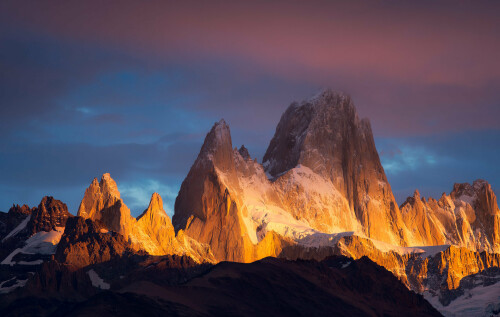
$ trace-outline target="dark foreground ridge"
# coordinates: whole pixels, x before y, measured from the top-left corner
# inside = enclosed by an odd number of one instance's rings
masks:
[[[68,266],[55,261],[46,262],[28,283],[26,287],[4,296],[0,302],[0,315],[5,316],[35,315],[40,316],[157,316],[161,315],[176,316],[418,316],[441,316],[421,295],[411,292],[389,272],[365,257],[355,260],[340,256],[330,257],[320,262],[303,260],[293,261],[275,258],[268,258],[248,264],[229,262],[222,262],[216,265],[197,264],[186,256],[168,256],[156,257],[144,255],[126,255],[74,271]]]

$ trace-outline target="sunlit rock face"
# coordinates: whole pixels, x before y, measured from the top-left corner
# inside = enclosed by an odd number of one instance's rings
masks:
[[[208,245],[200,243],[193,239],[184,235],[182,231],[176,236],[174,228],[170,219],[163,208],[163,201],[161,197],[158,193],[153,193],[148,207],[137,219],[137,225],[141,232],[148,236],[153,245],[145,248],[147,250],[156,250],[148,253],[155,255],[170,255],[175,254],[184,255],[188,255],[196,261],[200,263],[205,262],[215,262],[214,257]]]
[[[376,150],[369,122],[359,119],[350,96],[327,90],[306,101],[292,104],[283,115],[261,165],[254,159],[243,145],[239,150],[233,147],[229,126],[222,120],[216,123],[207,135],[201,150],[182,186],[176,201],[173,222],[176,230],[184,230],[186,235],[210,246],[217,260],[252,261],[264,256],[276,256],[293,247],[313,249],[333,244],[332,240],[336,233],[347,233],[397,247],[453,244],[470,248],[474,250],[496,252],[498,243],[498,207],[491,187],[484,182],[478,182],[471,186],[458,186],[450,196],[444,196],[438,201],[421,199],[418,192],[399,208],[396,204]],[[268,237],[271,232],[275,235],[272,239]],[[466,206],[464,199],[471,201]]]
[[[274,244],[275,236],[271,235],[259,243],[249,235],[256,236],[254,227],[249,231],[245,222],[247,217],[238,175],[235,156],[242,158],[237,149],[233,150],[229,126],[222,120],[215,124],[206,137],[201,150],[196,160],[182,185],[175,203],[175,213],[173,219],[174,224],[177,230],[183,230],[187,236],[191,237],[197,241],[208,244],[217,260],[227,260],[249,262],[259,258],[271,255],[277,256],[274,245],[268,246],[265,244]],[[253,171],[248,173],[253,175]]]
[[[158,193],[153,193],[149,206],[137,219],[137,224],[145,234],[149,236],[154,244],[160,247],[163,254],[175,254],[179,246],[175,236],[175,232],[170,219],[163,208],[163,203],[162,199]]]
[[[417,241],[421,241],[421,245],[451,244],[465,247],[474,250],[500,253],[499,231],[500,225],[500,213],[495,195],[490,184],[483,180],[475,180],[472,185],[467,183],[455,184],[449,195],[443,194],[439,200],[421,198],[417,190],[401,207],[403,218],[408,227],[412,229],[412,233]]]
[[[410,239],[386,178],[376,151],[369,123],[358,118],[351,100],[346,95],[326,91],[316,97],[299,105],[295,103],[291,105],[282,117],[264,159],[264,166],[252,160],[246,148],[233,149],[229,126],[222,120],[215,124],[207,136],[198,157],[182,185],[175,206],[174,225],[196,239],[209,244],[218,259],[246,261],[255,259],[255,247],[265,241],[264,237],[270,232],[278,233],[284,239],[270,255],[279,254],[281,246],[286,239],[297,240],[316,231],[331,232],[353,231],[397,245],[406,245]]]
[[[470,275],[475,274],[489,268],[500,266],[500,254],[474,251],[463,247],[449,246],[445,245],[424,247],[396,247],[372,240],[354,235],[344,235],[336,239],[330,244],[313,248],[299,244],[283,249],[281,256],[288,259],[312,259],[321,260],[332,255],[342,255],[357,259],[365,256],[390,271],[402,281],[408,288],[420,293],[427,291],[453,290],[459,287],[461,280]]]
[[[102,222],[106,229],[122,234],[126,239],[142,248],[152,245],[149,241],[140,241],[140,238],[147,238],[138,232],[135,219],[131,216],[130,211],[121,198],[116,183],[111,177],[109,173],[105,173],[102,177],[99,183],[96,178],[86,190],[78,211],[77,215],[84,218]]]
[[[360,120],[350,97],[341,93],[325,90],[309,100],[299,103],[293,103],[282,116],[263,160],[265,169],[274,179],[286,208],[294,217],[307,220],[313,228],[324,232],[347,231],[359,231],[372,238],[398,245],[406,245],[410,241],[406,229],[380,161],[375,145],[369,121],[366,119]],[[302,181],[306,178],[310,183]]]
[[[133,217],[130,215],[130,211],[121,198],[116,183],[111,177],[109,173],[104,173],[99,183],[96,177],[85,191],[84,196],[77,212],[77,216],[94,220],[101,220],[107,228],[112,231],[119,232],[125,236],[128,237],[133,229],[134,221]]]
[[[77,216],[99,222],[103,229],[118,233],[123,236],[125,240],[133,250],[138,251],[142,250],[152,255],[179,254],[185,254],[200,262],[214,262],[213,256],[208,246],[199,243],[183,236],[177,239],[170,219],[163,208],[163,201],[158,193],[153,193],[149,206],[138,219],[131,216],[130,211],[121,198],[115,181],[107,173],[102,176],[100,183],[95,178],[86,191],[79,208]]]

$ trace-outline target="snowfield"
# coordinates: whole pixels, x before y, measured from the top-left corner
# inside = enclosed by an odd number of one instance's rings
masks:
[[[8,265],[12,266],[16,264],[21,265],[38,265],[44,262],[41,260],[37,260],[28,262],[24,261],[15,262],[13,259],[16,255],[20,253],[25,254],[42,254],[47,255],[54,254],[56,250],[57,245],[59,242],[64,231],[64,227],[58,227],[54,230],[49,232],[42,231],[35,234],[26,240],[24,247],[18,248],[8,255],[0,264],[4,265]]]
[[[486,316],[498,316],[498,312],[500,311],[500,282],[495,283],[495,284],[487,286],[478,286],[472,289],[465,291],[465,294],[452,301],[448,306],[444,306],[438,301],[438,296],[434,296],[428,292],[423,293],[425,299],[429,302],[446,317],[477,316],[475,317]]]

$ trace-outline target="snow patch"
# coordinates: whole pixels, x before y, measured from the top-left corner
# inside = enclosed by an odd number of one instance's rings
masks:
[[[16,280],[16,283],[10,286],[6,287],[2,286],[6,283],[16,279],[16,277],[15,277],[1,283],[0,284],[0,294],[5,294],[10,292],[16,289],[16,288],[23,287],[25,286],[28,280],[29,279],[23,280]]]
[[[351,263],[351,261],[348,262],[341,265],[343,266],[340,268],[344,269],[348,267]]]
[[[35,234],[28,239],[24,248],[23,249],[23,253],[32,254],[54,254],[56,250],[57,245],[59,242],[64,231],[64,227],[57,227],[56,229],[49,232],[42,231]]]
[[[356,233],[353,231],[334,233],[329,233],[331,234],[316,231],[315,232],[304,237],[297,242],[303,246],[310,247],[314,247],[316,248],[324,246],[333,246],[343,237],[351,236]]]
[[[42,231],[35,234],[26,240],[24,247],[18,248],[8,255],[0,264],[12,266],[16,264],[23,265],[38,265],[44,262],[41,260],[32,261],[28,262],[24,261],[19,261],[17,264],[13,259],[16,255],[20,253],[27,254],[42,254],[47,255],[54,254],[56,250],[57,245],[59,242],[64,231],[64,227],[58,227],[54,230],[49,232]]]
[[[428,292],[424,292],[424,298],[430,303],[446,317],[473,316],[493,316],[495,311],[496,312],[500,310],[500,282],[495,283],[495,284],[487,286],[479,286],[465,291],[465,294],[452,301],[448,306],[443,306],[439,301],[439,297]]]
[[[104,289],[102,290],[110,289],[110,284],[106,283],[101,277],[100,279],[99,275],[92,269],[87,272],[87,275],[88,273],[90,279],[93,286],[97,288]]]
[[[20,261],[16,263],[19,265],[39,265],[43,263],[43,260],[39,259],[40,260],[30,261]]]
[[[403,247],[394,245],[380,241],[372,239],[370,239],[377,249],[384,253],[391,252],[395,252],[402,255],[411,254],[419,254],[423,258],[432,257],[441,252],[445,251],[450,245],[425,246]]]
[[[449,248],[451,246],[449,245],[437,245],[435,246],[430,246],[416,247],[418,248],[424,251],[424,252],[420,254],[422,258],[431,257],[432,257],[441,252],[443,252]]]
[[[5,265],[10,265],[12,266],[16,263],[12,261],[13,257],[22,251],[22,248],[17,248],[3,260],[0,264]]]
[[[30,214],[15,228],[5,237],[2,239],[2,243],[3,242],[9,238],[14,236],[17,234],[26,227],[28,223],[31,218],[31,214]]]

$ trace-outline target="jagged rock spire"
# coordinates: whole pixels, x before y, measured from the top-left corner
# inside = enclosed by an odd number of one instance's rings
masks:
[[[207,134],[197,159],[197,164],[202,164],[206,165],[208,161],[212,163],[218,168],[224,171],[234,170],[232,142],[229,125],[222,119],[215,123],[209,133]]]
[[[108,196],[116,198],[120,199],[120,193],[117,186],[116,182],[111,178],[110,173],[104,173],[101,178],[99,185],[103,194],[110,195]]]
[[[73,217],[68,211],[66,204],[56,199],[51,196],[44,196],[37,208],[33,210],[30,220],[27,227],[31,234],[38,233],[36,232],[44,231],[48,232],[52,230],[56,230],[57,227],[64,227],[68,218]]]
[[[119,191],[118,190],[116,182],[112,179],[109,173],[106,173],[102,175],[100,182],[95,178],[86,190],[83,198],[78,210],[77,215],[85,218],[100,219],[101,217],[99,212],[114,205],[121,200]]]
[[[224,173],[226,181],[236,188],[239,186],[237,178],[231,136],[229,127],[225,121],[223,119],[215,123],[211,129],[207,134],[199,154],[182,185],[175,203],[175,213],[173,218],[173,222],[176,230],[185,226],[189,217],[193,214],[201,219],[206,217],[202,201],[192,197],[200,197],[203,193],[207,175],[215,175],[216,170]],[[221,180],[210,179],[210,182],[220,182]]]
[[[173,254],[178,253],[178,243],[175,237],[175,231],[170,219],[163,208],[163,201],[160,195],[155,192],[152,196],[148,207],[137,219],[137,224],[145,234],[146,233],[164,254]]]
[[[408,197],[401,207],[404,221],[408,228],[413,228],[414,234],[413,239],[422,245],[431,245],[450,244],[462,246],[477,250],[486,250],[490,252],[498,252],[500,248],[500,236],[498,228],[500,228],[500,213],[495,195],[490,184],[483,180],[477,180],[472,183],[455,183],[449,196],[443,193],[437,202],[433,197],[426,200],[419,195],[417,189],[412,197]]]
[[[248,149],[243,145],[242,145],[238,151],[241,156],[245,159],[247,159],[245,160],[251,159]]]
[[[131,216],[130,211],[121,198],[116,183],[111,177],[109,173],[102,174],[100,182],[95,178],[86,190],[78,211],[77,215],[87,219],[102,221],[108,230],[116,231],[127,237],[134,231],[134,223],[135,219]]]
[[[160,195],[156,192],[152,194],[148,208],[136,219],[138,220],[142,219],[144,217],[154,217],[158,215],[168,217],[163,207],[163,201]]]

